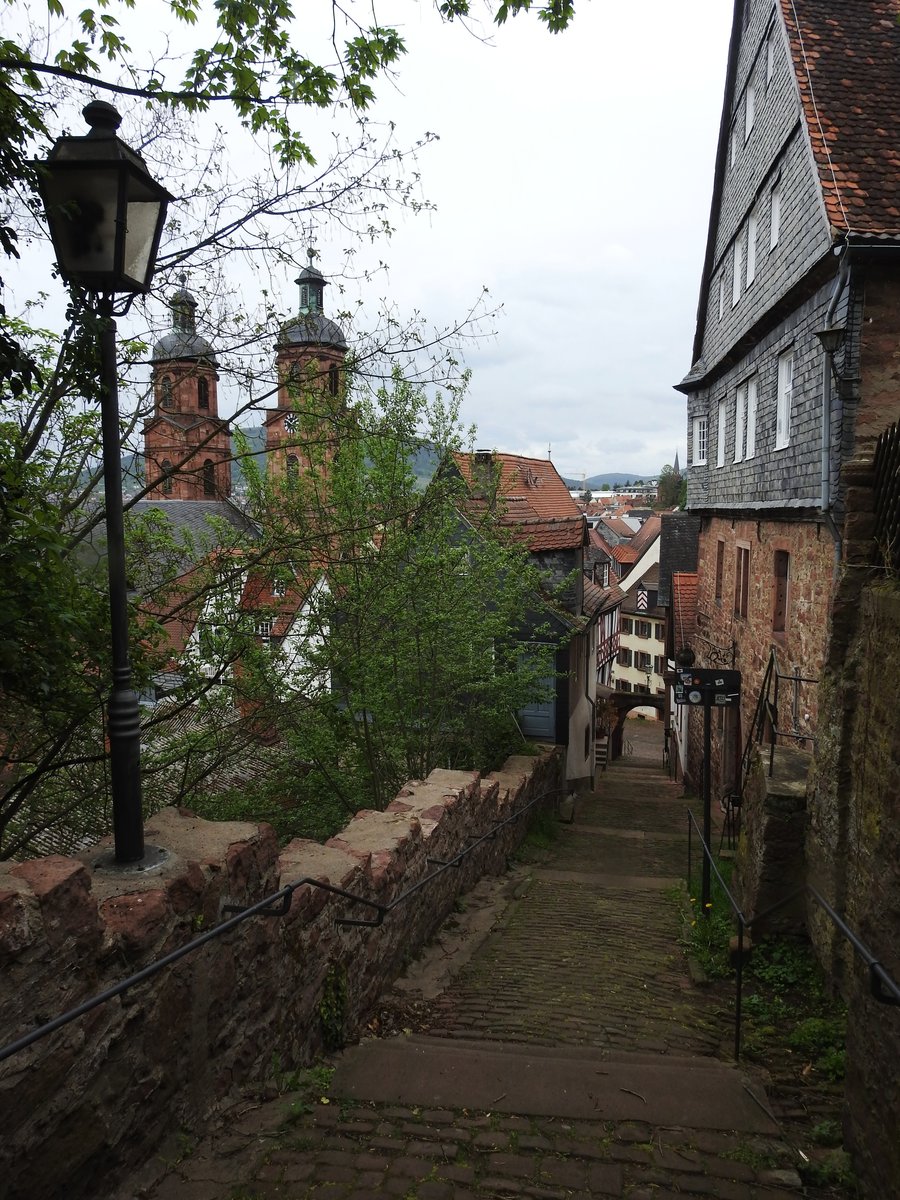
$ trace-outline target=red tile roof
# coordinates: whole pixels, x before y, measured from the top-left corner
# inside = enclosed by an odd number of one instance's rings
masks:
[[[660,534],[661,530],[661,517],[655,514],[647,519],[631,540],[629,546],[639,557],[647,547],[653,543]]]
[[[696,631],[698,579],[697,573],[673,573],[671,582],[672,590],[672,616],[675,652],[690,644]]]
[[[610,517],[602,518],[602,523],[608,527],[611,531],[619,536],[630,540],[635,534],[634,528],[625,522],[621,517],[612,516]]]
[[[782,14],[788,31],[791,53],[829,219],[835,230],[872,236],[900,236],[900,0],[780,0]]]
[[[591,526],[589,529],[589,541],[591,546],[595,549],[603,552],[612,557],[612,547],[603,537],[596,527]]]
[[[479,469],[499,471],[498,492],[506,506],[503,523],[514,528],[514,536],[526,543],[531,551],[577,548],[583,544],[585,535],[585,520],[562,478],[549,460],[493,452],[489,459],[469,454],[454,454],[454,460],[463,477],[473,490],[478,486]]]
[[[610,547],[610,552],[615,559],[619,562],[628,565],[633,564],[637,558],[637,554],[628,543],[620,543]]]

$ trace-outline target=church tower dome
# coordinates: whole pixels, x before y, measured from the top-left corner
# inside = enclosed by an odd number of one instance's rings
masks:
[[[217,389],[218,377],[216,354],[210,342],[196,330],[197,301],[185,287],[186,279],[182,276],[182,286],[168,299],[172,315],[172,328],[155,343],[151,360],[152,372],[153,414],[144,424],[146,483],[152,486],[149,499],[220,500],[231,494],[231,437],[228,423],[219,417]]]
[[[296,281],[299,287],[299,310],[297,315],[282,325],[276,344],[276,367],[278,380],[277,407],[266,410],[265,420],[269,470],[274,473],[298,471],[310,463],[303,444],[312,431],[308,429],[304,432],[304,412],[312,412],[317,428],[316,443],[329,443],[328,426],[344,407],[344,367],[348,346],[343,332],[336,322],[325,315],[323,297],[328,281],[313,264],[314,251],[310,248],[308,265],[302,270]]]

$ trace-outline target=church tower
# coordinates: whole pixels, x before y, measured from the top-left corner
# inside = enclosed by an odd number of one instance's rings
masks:
[[[313,265],[313,254],[310,250],[310,260],[297,279],[300,291],[299,314],[282,326],[276,346],[276,367],[278,380],[277,407],[265,411],[267,461],[270,473],[300,473],[321,450],[328,456],[332,422],[344,405],[344,362],[348,348],[343,333],[337,324],[324,315],[323,294],[327,281]]]
[[[185,280],[182,276],[182,286],[169,300],[172,313],[172,329],[154,345],[152,360],[153,414],[144,424],[146,482],[153,487],[146,498],[156,500],[220,500],[229,496],[231,489],[231,441],[229,424],[218,417],[217,398],[218,378],[216,356],[209,342],[195,331],[197,302],[184,286]]]

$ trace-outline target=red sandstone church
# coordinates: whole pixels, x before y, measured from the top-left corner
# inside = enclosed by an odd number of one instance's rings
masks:
[[[152,509],[163,514],[175,535],[189,534],[191,544],[217,554],[216,522],[223,522],[251,544],[258,532],[244,511],[231,500],[233,450],[230,423],[219,415],[217,358],[212,344],[196,330],[196,299],[183,286],[171,296],[172,328],[154,346],[152,361],[153,414],[144,423],[145,480],[150,490],[131,510],[138,516]],[[300,416],[291,397],[300,382],[326,400],[322,410],[343,404],[343,370],[347,346],[342,330],[323,313],[324,276],[311,263],[299,274],[299,314],[282,326],[276,345],[277,405],[264,410],[268,472],[299,472],[308,462],[297,431]],[[238,573],[238,583],[231,598],[234,613],[257,614],[254,625],[260,640],[280,642],[294,668],[306,661],[302,648],[310,637],[308,615],[320,590],[326,586],[320,574],[306,565],[291,580],[273,579],[249,568]],[[221,665],[204,659],[204,630],[221,620],[221,597],[185,609],[177,615],[159,613],[170,640],[174,667],[187,654],[204,660],[204,669],[213,676]],[[188,593],[196,564],[186,560],[181,578]]]

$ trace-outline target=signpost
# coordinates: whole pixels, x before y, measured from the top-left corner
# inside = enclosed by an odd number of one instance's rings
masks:
[[[704,707],[703,820],[703,835],[706,846],[710,846],[712,834],[711,827],[711,716],[713,707],[738,707],[740,699],[740,672],[732,670],[696,669],[680,669],[676,671],[675,703]],[[701,911],[708,919],[711,892],[710,859],[705,852],[703,858],[701,894]]]

